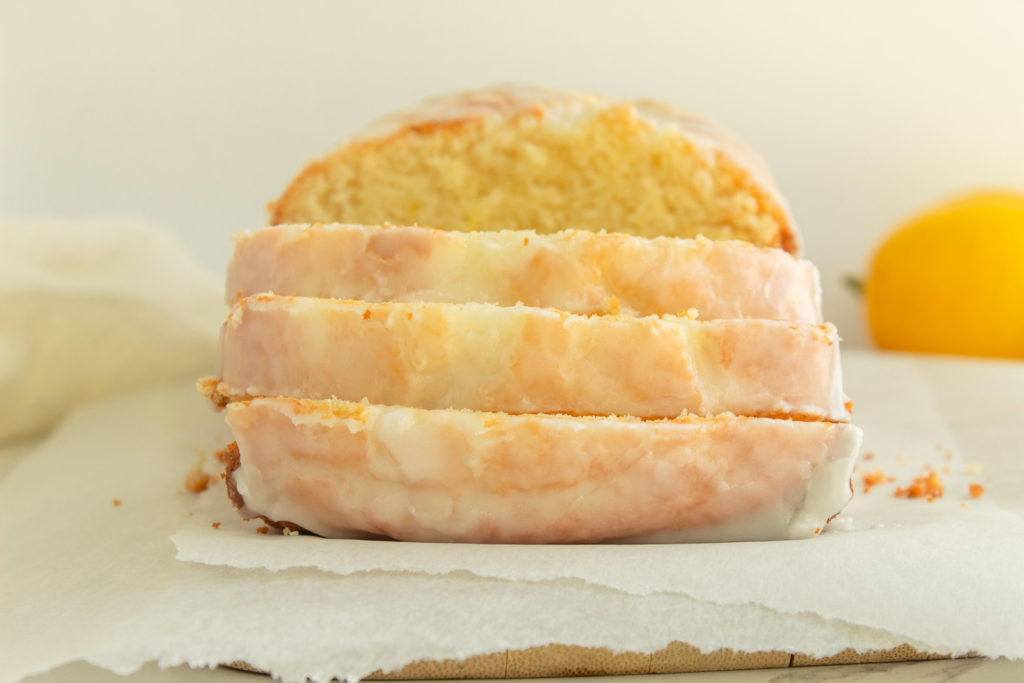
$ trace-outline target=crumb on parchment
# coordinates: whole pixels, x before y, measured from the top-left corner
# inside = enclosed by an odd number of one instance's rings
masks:
[[[937,472],[933,471],[929,471],[924,474],[915,478],[911,484],[905,488],[897,488],[894,494],[896,497],[915,498],[925,498],[928,502],[932,502],[936,498],[942,497],[944,493],[944,487],[942,481]]]
[[[261,526],[256,529],[256,533],[263,534],[268,534],[269,532],[269,527],[265,526]]]
[[[215,529],[219,529],[221,527],[221,523],[219,522],[212,522],[211,525],[211,527]]]
[[[201,464],[196,463],[188,472],[185,479],[185,487],[189,492],[198,494],[206,490],[210,482],[210,476],[201,470]]]
[[[118,498],[114,498],[113,500],[112,498],[112,506],[115,507],[119,507],[122,505],[122,501]]]
[[[980,498],[984,495],[985,491],[984,486],[978,483],[971,483],[969,486],[969,494],[972,499],[976,499]]]
[[[210,453],[196,449],[194,450],[195,460],[186,475],[184,485],[186,490],[192,493],[197,494],[206,490],[211,484],[215,484],[218,480],[218,474],[209,474],[203,470],[210,455]],[[225,457],[219,450],[213,457],[223,462]]]
[[[886,475],[882,469],[877,468],[873,471],[864,475],[863,476],[863,485],[864,483],[863,493],[867,494],[875,486],[894,481],[894,478]]]

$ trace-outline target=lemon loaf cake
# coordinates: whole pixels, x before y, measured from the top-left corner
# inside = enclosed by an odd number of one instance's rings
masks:
[[[798,325],[762,320],[696,321],[678,317],[585,316],[526,306],[502,307],[491,304],[388,303],[258,295],[241,300],[232,310],[221,334],[220,380],[207,382],[208,392],[216,403],[261,396],[339,399],[425,408],[459,408],[516,413],[565,413],[583,415],[628,415],[647,418],[675,417],[685,413],[708,415],[727,413],[846,421],[848,417],[841,385],[838,338],[832,325]]]
[[[361,533],[415,541],[520,543],[570,543],[621,540],[648,542],[766,540],[813,537],[851,499],[849,481],[862,434],[852,424],[730,417],[645,421],[625,418],[524,415],[391,407],[336,401],[266,398],[228,405],[226,418],[238,441],[227,450],[229,495],[244,515],[334,538]]]
[[[694,308],[700,319],[758,318],[810,324],[822,322],[819,277],[814,265],[777,249],[757,247],[745,242],[661,237],[649,239],[627,235],[573,230],[541,235],[533,231],[459,232],[417,227],[318,224],[277,226],[235,233],[233,255],[227,273],[227,299],[232,303],[245,296],[265,292],[285,295],[380,301],[473,302],[557,308],[572,313],[619,313],[627,315],[682,314]]]
[[[542,234],[568,229],[620,232],[644,236],[706,237],[712,239],[736,239],[798,253],[801,246],[795,226],[762,160],[719,125],[664,103],[619,101],[599,95],[561,92],[530,86],[503,86],[432,99],[409,111],[384,118],[335,151],[309,164],[270,207],[272,224],[325,222],[419,224],[447,230],[534,230]]]

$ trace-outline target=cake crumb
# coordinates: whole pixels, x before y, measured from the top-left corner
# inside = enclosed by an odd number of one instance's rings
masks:
[[[972,499],[977,499],[983,496],[985,492],[985,489],[983,485],[976,483],[971,483],[969,486],[969,494]]]
[[[219,529],[221,527],[221,523],[219,522],[214,522],[210,525],[215,529]]]
[[[944,493],[944,486],[938,474],[934,471],[928,471],[926,474],[916,477],[908,487],[904,488],[897,488],[894,494],[896,497],[917,498],[925,498],[928,502],[932,502],[936,498],[942,497]]]
[[[269,527],[265,526],[262,526],[258,528],[257,527],[256,532],[260,534],[268,534],[269,532]]]
[[[982,469],[981,465],[978,463],[968,463],[966,466],[965,471],[967,474],[972,475],[980,473]]]
[[[185,487],[189,492],[197,494],[204,491],[208,488],[210,478],[201,468],[201,464],[197,463],[188,472],[185,479]]]
[[[122,505],[122,501],[118,498],[114,498],[113,500],[112,498],[112,506],[114,507],[118,507]]]
[[[894,478],[886,475],[883,470],[879,468],[863,476],[863,480],[864,484],[863,493],[867,494],[875,486],[894,481]]]
[[[287,536],[299,536],[300,534],[299,530],[288,528],[284,528],[283,533]]]

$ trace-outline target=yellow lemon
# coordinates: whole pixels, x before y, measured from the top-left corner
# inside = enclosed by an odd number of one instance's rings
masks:
[[[922,213],[888,235],[875,253],[864,286],[869,325],[876,344],[885,349],[995,357],[1024,358],[1024,193],[997,191],[974,194],[941,204]]]

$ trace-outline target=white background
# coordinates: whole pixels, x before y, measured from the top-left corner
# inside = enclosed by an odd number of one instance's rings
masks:
[[[276,2],[245,0],[168,2],[0,0],[0,215],[11,217],[140,217],[170,228],[213,270],[225,267],[232,230],[263,225],[265,202],[276,197],[306,160],[331,149],[368,120],[433,94],[511,80],[625,96],[655,96],[717,118],[758,149],[773,169],[805,237],[806,253],[823,270],[826,316],[838,324],[848,345],[868,344],[858,300],[841,285],[844,274],[862,272],[877,240],[903,217],[952,193],[990,185],[1024,188],[1024,3],[1012,0],[823,2],[819,0],[779,0],[759,2],[560,1]]]

